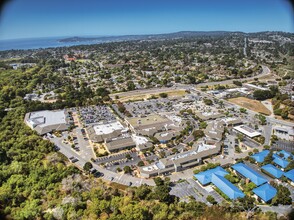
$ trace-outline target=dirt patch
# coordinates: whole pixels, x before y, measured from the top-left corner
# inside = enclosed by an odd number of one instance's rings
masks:
[[[260,101],[254,100],[247,98],[243,97],[239,97],[237,98],[233,98],[228,100],[228,101],[238,105],[240,106],[256,112],[262,113],[266,115],[271,115],[271,113]]]
[[[175,90],[175,91],[157,92],[152,92],[145,94],[140,94],[138,95],[136,94],[128,96],[124,96],[118,99],[121,102],[126,102],[130,100],[131,101],[139,101],[141,100],[151,98],[149,97],[154,96],[158,98],[160,97],[159,94],[161,93],[165,93],[169,96],[167,97],[176,97],[183,96],[187,93],[186,92],[185,90]]]

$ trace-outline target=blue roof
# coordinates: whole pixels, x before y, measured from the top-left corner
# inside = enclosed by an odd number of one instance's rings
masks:
[[[201,184],[204,185],[209,184],[211,181],[212,174],[217,174],[221,176],[224,176],[228,174],[229,173],[222,168],[223,167],[218,166],[218,167],[205,171],[199,173],[194,175]]]
[[[257,162],[262,163],[267,155],[268,155],[270,151],[268,150],[264,150],[251,156],[251,158],[254,158]]]
[[[239,163],[234,165],[231,167],[243,176],[249,179],[255,184],[258,186],[262,184],[267,182],[267,179],[266,179],[254,170],[248,166],[243,163]]]
[[[277,178],[279,178],[285,173],[271,164],[268,164],[261,167],[263,169],[272,175]]]
[[[284,173],[284,177],[285,176],[293,182],[294,182],[294,169],[293,169],[289,171]]]
[[[284,150],[280,150],[282,151],[277,152],[278,155],[282,153],[284,156],[283,158],[285,159],[289,159],[287,158],[292,157],[292,154]]]
[[[264,201],[267,202],[270,200],[276,195],[277,191],[276,189],[267,183],[265,184],[260,186],[252,190],[254,193]]]
[[[283,168],[286,168],[289,163],[288,161],[283,159],[277,155],[275,154],[273,154],[274,158],[275,158],[273,162]]]
[[[212,174],[212,183],[218,188],[231,199],[243,198],[245,196],[243,192],[240,190],[234,185],[224,177],[220,175],[214,174]]]

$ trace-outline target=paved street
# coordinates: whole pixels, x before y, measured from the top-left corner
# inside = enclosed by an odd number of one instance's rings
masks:
[[[192,186],[206,198],[207,198],[208,194],[209,195],[213,196],[217,203],[221,203],[223,200],[223,199],[216,191],[212,190],[211,186],[209,186],[205,188],[201,186],[198,182],[191,178],[187,180]]]
[[[94,158],[95,158],[95,155],[91,146],[88,140],[85,140],[83,135],[81,131],[81,128],[78,128],[74,129],[74,133],[75,132],[77,136],[78,144],[80,151],[78,153],[83,159]]]
[[[113,182],[116,182],[125,185],[129,185],[130,182],[132,182],[132,186],[139,186],[143,184],[154,186],[155,184],[153,180],[154,179],[145,179],[134,177],[130,175],[124,174],[120,174],[120,176],[116,173],[98,166],[100,165],[93,164],[93,167],[98,171],[104,174],[103,179],[109,181],[114,177]],[[51,138],[50,141],[60,148],[60,152],[66,156],[68,158],[73,156],[80,160],[73,164],[82,170],[85,163],[91,160],[89,159],[91,158],[85,158],[87,159],[82,158],[79,154],[72,149],[70,145],[62,143],[62,138]]]
[[[246,78],[240,79],[240,81],[244,81],[253,80],[255,78],[259,78],[267,75],[270,74],[270,69],[266,66],[262,65],[262,72],[259,74],[255,76]],[[234,80],[235,80],[237,79],[232,79],[230,80],[226,80],[218,82],[209,82],[197,84],[197,88],[199,88],[205,86],[219,85],[224,84],[232,84]]]

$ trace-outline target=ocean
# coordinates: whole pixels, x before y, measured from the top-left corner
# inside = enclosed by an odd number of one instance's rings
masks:
[[[16,49],[14,50],[22,49],[20,50],[33,49],[45,48],[58,47],[70,46],[79,45],[88,45],[102,43],[104,42],[101,40],[84,41],[78,42],[59,42],[58,40],[65,38],[63,37],[47,37],[45,38],[40,38],[22,39],[4,40],[0,40],[0,51]]]

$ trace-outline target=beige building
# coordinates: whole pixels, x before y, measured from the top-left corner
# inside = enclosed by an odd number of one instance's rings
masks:
[[[203,159],[219,154],[221,147],[220,143],[213,142],[204,142],[192,149],[192,150],[177,154],[176,155],[172,155],[166,158],[161,159],[157,162],[154,163],[147,166],[141,167],[139,168],[141,177],[149,178],[153,176],[162,175],[167,173],[176,172],[195,166],[201,163]]]
[[[108,151],[109,152],[111,153],[120,151],[121,150],[130,149],[136,147],[136,144],[131,137],[121,137],[119,138],[110,140],[108,143],[107,141],[105,145]]]
[[[39,135],[43,135],[50,132],[55,131],[63,131],[68,129],[71,123],[73,123],[70,116],[66,111],[67,110],[57,110],[53,111],[46,110],[42,111],[39,111],[27,113],[24,120],[27,125],[32,129],[36,131]]]

